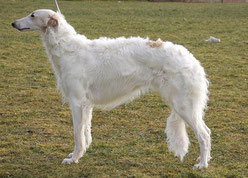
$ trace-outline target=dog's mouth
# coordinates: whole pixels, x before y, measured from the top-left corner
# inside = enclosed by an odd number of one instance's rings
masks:
[[[22,32],[30,30],[30,28],[26,28],[18,29],[17,27],[18,30]]]

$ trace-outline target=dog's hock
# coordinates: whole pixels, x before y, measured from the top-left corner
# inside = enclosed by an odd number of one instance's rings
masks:
[[[150,46],[152,48],[157,48],[161,46],[164,42],[160,40],[154,41],[151,40],[147,42],[146,45]]]

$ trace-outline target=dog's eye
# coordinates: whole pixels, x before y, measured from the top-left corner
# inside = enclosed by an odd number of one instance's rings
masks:
[[[33,13],[31,15],[32,18],[35,17]]]

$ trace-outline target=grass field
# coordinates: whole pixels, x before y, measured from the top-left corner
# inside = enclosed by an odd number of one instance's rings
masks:
[[[192,169],[196,159],[199,155],[198,143],[190,129],[188,129],[191,142],[189,152],[182,163],[169,152],[166,144],[164,130],[167,118],[170,112],[168,107],[155,93],[150,93],[131,103],[117,108],[111,111],[103,111],[95,110],[93,114],[93,144],[78,164],[68,165],[61,165],[62,160],[73,150],[73,135],[71,115],[68,105],[62,105],[61,97],[56,91],[56,84],[53,73],[42,46],[39,33],[35,32],[27,33],[21,33],[10,26],[11,22],[26,15],[35,9],[46,8],[55,9],[54,1],[50,0],[13,0],[9,1],[0,0],[0,24],[0,144],[0,177],[127,177],[248,177],[248,51],[248,4],[202,4],[168,3],[100,1],[60,1],[60,7],[69,23],[73,25],[78,32],[92,39],[102,36],[114,37],[123,36],[134,36],[149,37],[154,40],[160,38],[185,46],[200,60],[206,71],[211,82],[210,89],[211,94],[207,113],[205,119],[212,132],[212,159],[208,169],[197,171]],[[211,35],[221,39],[221,43],[204,43]]]

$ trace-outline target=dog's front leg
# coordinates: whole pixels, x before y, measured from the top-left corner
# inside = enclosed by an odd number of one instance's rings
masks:
[[[78,161],[83,155],[83,154],[86,150],[85,138],[84,131],[86,126],[85,119],[83,116],[83,113],[84,109],[81,104],[78,103],[80,102],[72,101],[70,104],[72,112],[73,121],[74,133],[74,137],[75,145],[74,152],[68,156],[72,158],[67,158],[63,160],[62,164],[65,164],[78,163]]]
[[[83,130],[84,134],[82,138],[83,140],[83,145],[84,143],[84,138],[85,140],[85,144],[86,150],[82,152],[84,153],[87,149],[88,149],[92,141],[91,130],[91,123],[93,107],[90,103],[86,102],[84,102],[82,108],[82,117],[84,129]],[[73,156],[73,153],[71,153],[67,156],[70,158],[74,157]]]
[[[84,107],[83,112],[83,117],[85,117],[86,122],[86,126],[84,132],[85,136],[86,148],[87,150],[91,144],[92,140],[91,131],[91,125],[92,115],[93,107],[90,105],[86,105],[88,106]]]

